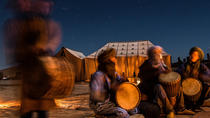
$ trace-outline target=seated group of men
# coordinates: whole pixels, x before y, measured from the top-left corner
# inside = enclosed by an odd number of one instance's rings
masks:
[[[152,46],[147,51],[148,58],[139,68],[139,72],[138,76],[141,80],[141,82],[138,86],[141,92],[141,102],[137,107],[132,110],[126,110],[118,106],[115,99],[115,93],[120,83],[127,81],[127,79],[120,76],[116,73],[115,66],[117,62],[116,55],[116,50],[112,48],[106,50],[100,53],[97,60],[99,64],[98,69],[91,77],[90,88],[90,108],[98,115],[114,115],[120,118],[128,118],[130,115],[139,113],[144,115],[147,118],[156,118],[160,117],[161,113],[165,113],[167,118],[175,118],[175,113],[180,114],[195,114],[195,112],[203,110],[199,107],[203,104],[204,100],[210,98],[209,86],[210,80],[210,72],[207,66],[206,66],[201,62],[204,58],[204,52],[198,47],[192,47],[189,53],[190,57],[188,61],[179,67],[179,68],[175,71],[181,75],[181,81],[189,77],[198,79],[202,84],[202,91],[200,97],[197,101],[192,103],[186,99],[183,94],[182,85],[174,98],[167,95],[166,91],[157,79],[161,73],[167,73],[173,71],[163,63],[162,55],[163,49],[159,46]]]

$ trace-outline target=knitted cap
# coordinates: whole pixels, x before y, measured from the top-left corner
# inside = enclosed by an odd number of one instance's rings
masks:
[[[200,60],[203,60],[204,58],[204,53],[202,49],[198,47],[192,47],[190,50],[189,54],[191,55],[194,51],[197,51],[199,54]]]

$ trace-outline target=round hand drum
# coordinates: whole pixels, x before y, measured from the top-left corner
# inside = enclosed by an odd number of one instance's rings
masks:
[[[46,71],[51,78],[51,87],[46,93],[43,97],[46,98],[62,98],[70,95],[73,89],[74,85],[74,74],[73,67],[68,61],[63,58],[49,57],[44,57],[39,59],[43,62],[44,68],[45,66]]]
[[[159,79],[159,81],[164,88],[168,96],[172,97],[177,96],[178,93],[180,89],[181,79],[181,77],[178,73],[174,72],[170,72],[168,73],[164,73],[160,74]]]
[[[188,78],[184,80],[183,80],[182,84],[183,90],[183,92],[186,98],[191,101],[194,102],[196,102],[200,97],[202,89],[202,85],[200,81],[196,79],[192,78]]]
[[[37,63],[33,65],[33,68],[29,68],[30,73],[28,75],[26,72],[25,76],[29,78],[30,76],[30,79],[25,79],[28,90],[27,89],[29,96],[36,98],[47,98],[45,99],[52,98],[63,98],[70,95],[73,89],[74,85],[74,75],[73,66],[64,58],[53,57],[47,56],[43,56],[45,57],[40,57],[37,59]]]
[[[125,82],[121,84],[118,88],[116,92],[116,101],[118,105],[122,108],[126,110],[131,110],[135,108],[135,107],[139,105],[141,99],[141,95],[139,90],[137,86],[132,83],[126,82]]]

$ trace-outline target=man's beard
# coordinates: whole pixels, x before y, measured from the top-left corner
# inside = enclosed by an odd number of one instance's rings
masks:
[[[186,65],[185,73],[184,74],[185,78],[190,77],[198,78],[200,65],[200,61],[194,62],[193,62],[190,60],[189,60]]]
[[[159,55],[157,54],[153,54],[155,55],[151,55],[153,56],[149,58],[151,59],[149,59],[152,65],[152,66],[156,67],[155,66],[159,65],[162,61]]]
[[[159,54],[154,54],[151,58],[150,56],[150,60],[149,58],[151,64],[152,64],[153,69],[154,68],[158,68],[162,70],[162,71],[166,71],[164,70],[168,69],[163,60]]]
[[[98,70],[103,72],[107,74],[109,78],[111,78],[112,81],[115,77],[115,73],[116,71],[115,67],[115,63],[110,61],[108,62],[104,62],[106,63],[99,64],[98,69]]]

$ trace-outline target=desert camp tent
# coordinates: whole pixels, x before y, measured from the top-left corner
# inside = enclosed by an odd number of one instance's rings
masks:
[[[66,48],[62,47],[58,53],[55,55],[58,57],[63,57],[67,59],[73,66],[73,68],[75,75],[75,79],[76,81],[80,81],[84,80],[85,77],[84,76],[83,61],[83,60],[85,57],[83,53],[76,51]]]
[[[18,70],[17,66],[13,66],[2,70],[0,70],[0,80],[4,78],[3,77],[6,79],[20,79],[20,70]]]
[[[108,43],[98,50],[91,54],[87,56],[84,60],[85,78],[85,80],[89,80],[91,76],[97,69],[98,64],[97,61],[97,57],[100,52],[107,49],[108,48],[115,48],[117,51],[117,65],[116,69],[119,74],[123,75],[123,74],[128,77],[133,77],[134,71],[136,75],[137,75],[139,71],[139,67],[147,58],[147,49],[152,46],[155,45],[148,41],[136,41],[132,42],[114,42]],[[170,67],[171,65],[171,58],[169,54],[164,51],[163,54],[164,62],[165,60],[166,65]]]
[[[117,51],[117,60],[118,60],[116,68],[118,73],[122,75],[124,74],[124,75],[128,77],[132,77],[135,71],[136,75],[137,75],[139,71],[138,67],[147,59],[147,49],[154,45],[149,41],[134,41],[132,42],[114,42],[108,43],[98,50],[91,54],[85,57],[85,55],[80,52],[69,49],[64,47],[60,49],[56,55],[56,57],[60,57],[66,59],[72,64],[75,77],[75,80],[78,81],[89,80],[91,76],[97,69],[98,64],[97,61],[97,57],[100,52],[107,49],[108,48],[115,48]],[[169,54],[165,52],[163,52],[164,60],[167,66],[171,67],[171,58]]]

